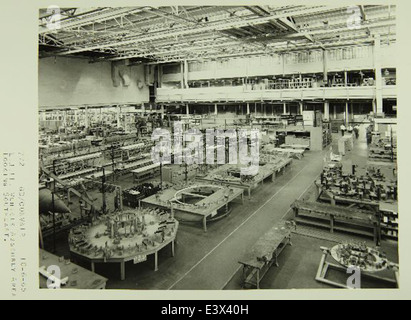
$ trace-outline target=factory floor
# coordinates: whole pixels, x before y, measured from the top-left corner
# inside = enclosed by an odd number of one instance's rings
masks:
[[[107,285],[107,289],[172,290],[228,290],[241,289],[241,269],[238,262],[250,247],[279,220],[293,216],[289,206],[297,199],[311,199],[313,195],[313,182],[322,172],[324,155],[329,152],[328,148],[322,152],[307,152],[303,159],[294,161],[290,169],[278,177],[274,183],[268,182],[254,191],[252,200],[247,200],[244,205],[235,202],[231,215],[221,220],[208,225],[208,232],[205,234],[200,224],[181,224],[178,233],[175,258],[171,257],[171,248],[165,247],[159,254],[159,271],[154,272],[154,257],[149,255],[147,262],[135,265],[131,262],[126,264],[126,281],[120,281],[120,265],[102,264],[96,266],[96,272],[110,279]],[[330,288],[329,286],[316,282],[315,277],[322,253],[319,246],[331,247],[338,242],[300,234],[292,235],[293,246],[285,249],[279,259],[279,268],[272,267],[260,284],[262,289],[321,288]],[[354,149],[344,157],[344,161],[351,160],[360,167],[365,167],[367,163],[367,148],[364,137],[361,136]],[[383,241],[382,250],[386,252],[392,262],[398,262],[397,244]],[[57,254],[69,257],[67,238],[62,236],[57,241]],[[116,183],[128,187],[133,186],[132,178],[126,176]],[[365,283],[365,287],[383,287],[382,283]],[[349,239],[366,240],[354,236]],[[387,174],[393,171],[387,165]],[[90,267],[80,261],[75,261],[81,265]]]

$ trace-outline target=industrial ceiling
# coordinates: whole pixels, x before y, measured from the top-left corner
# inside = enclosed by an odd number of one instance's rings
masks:
[[[89,57],[92,61],[129,59],[133,61],[149,63],[159,63],[226,58],[239,56],[268,55],[281,52],[368,44],[373,42],[375,36],[379,35],[382,43],[396,42],[396,7],[392,5],[378,6],[374,5],[353,7],[341,6],[312,6],[292,5],[280,7],[274,6],[180,6],[158,7],[82,8],[42,9],[39,14],[39,50],[40,58],[50,56],[74,56]]]

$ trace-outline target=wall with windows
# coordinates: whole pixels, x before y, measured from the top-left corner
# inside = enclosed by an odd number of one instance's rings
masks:
[[[322,73],[324,70],[324,57],[322,49],[306,51],[290,52],[282,55],[278,54],[273,54],[268,56],[254,57],[247,57],[223,59],[217,61],[189,62],[188,67],[188,80],[192,81],[197,80],[249,77],[289,74],[299,74]],[[326,49],[326,64],[328,72],[335,72],[347,70],[365,70],[374,68],[374,46],[353,46],[344,48]],[[380,60],[382,68],[396,68],[395,49],[395,44],[390,45],[382,45],[380,52]],[[173,70],[169,68],[167,73],[163,72],[163,83],[175,81],[181,81],[181,66],[176,66]]]

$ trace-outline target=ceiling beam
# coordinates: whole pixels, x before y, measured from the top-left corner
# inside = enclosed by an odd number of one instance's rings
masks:
[[[125,41],[118,41],[109,43],[101,44],[95,46],[73,49],[61,54],[70,54],[99,49],[104,48],[120,46],[148,41],[153,41],[170,37],[200,33],[204,33],[212,31],[221,31],[233,28],[240,28],[246,26],[265,23],[273,19],[284,18],[290,15],[290,13],[282,13],[271,16],[249,19],[244,19],[241,21],[211,23],[203,26],[201,25],[196,28],[184,29],[167,32],[154,32],[148,35],[140,34],[139,37]],[[293,13],[293,15],[303,15],[311,13],[317,13],[323,11],[329,11],[341,7],[327,7],[323,6],[320,8],[308,8],[301,9]]]
[[[364,5],[360,5],[360,10],[362,15],[363,21],[366,21],[367,19],[367,14],[366,16]]]
[[[314,40],[311,35],[312,34],[304,33],[305,34],[300,33],[299,29],[298,28],[295,24],[295,23],[291,21],[287,18],[281,18],[277,21],[284,25],[298,34],[302,34],[305,38],[311,42],[314,42]]]
[[[60,30],[64,32],[64,29],[73,28],[95,23],[97,22],[104,21],[116,18],[126,14],[130,14],[141,11],[141,8],[122,8],[108,9],[106,8],[99,11],[92,11],[92,13],[84,17],[80,18],[73,17],[69,19],[60,21]],[[49,33],[51,32],[44,23],[39,26],[39,34]]]

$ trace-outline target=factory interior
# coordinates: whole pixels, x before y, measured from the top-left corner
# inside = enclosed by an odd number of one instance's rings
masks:
[[[38,100],[39,149],[39,285],[47,289],[51,278],[63,289],[194,290],[350,289],[395,289],[399,287],[397,155],[396,32],[396,5],[332,6],[262,6],[189,6],[41,9],[39,13]],[[52,264],[62,269],[59,276],[50,272]]]

